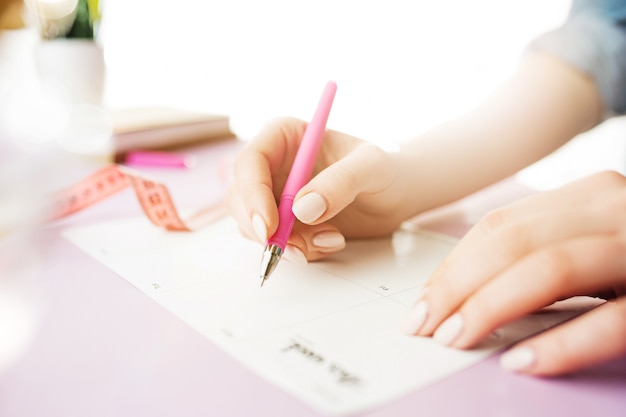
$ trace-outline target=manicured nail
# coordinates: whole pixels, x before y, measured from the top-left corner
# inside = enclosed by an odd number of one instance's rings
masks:
[[[405,320],[403,326],[403,330],[406,334],[413,335],[417,334],[417,333],[423,325],[427,317],[428,311],[428,304],[424,301],[419,301],[410,311]]]
[[[265,242],[267,239],[267,228],[265,223],[262,217],[257,213],[255,213],[252,217],[252,225],[255,232],[257,236],[261,242]]]
[[[292,245],[287,245],[285,249],[284,256],[286,259],[296,264],[302,265],[306,265],[308,262],[305,256],[301,250],[296,247]]]
[[[302,197],[295,202],[292,208],[294,214],[302,223],[311,223],[318,219],[326,210],[326,202],[319,194],[311,192]]]
[[[512,349],[503,354],[500,359],[500,366],[504,369],[510,371],[523,371],[529,368],[535,363],[536,357],[535,353],[532,349],[525,347],[521,347]]]
[[[341,233],[328,231],[319,233],[314,236],[312,241],[315,246],[322,248],[337,248],[345,246],[345,238]]]
[[[456,313],[444,321],[438,328],[433,335],[433,339],[437,342],[443,345],[450,345],[458,336],[460,334],[463,327],[463,319],[460,314]]]

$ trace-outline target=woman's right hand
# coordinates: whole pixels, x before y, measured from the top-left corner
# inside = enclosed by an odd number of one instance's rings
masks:
[[[393,232],[405,218],[407,211],[400,208],[408,190],[403,190],[397,180],[400,176],[399,154],[392,154],[362,140],[336,131],[327,130],[317,159],[314,176],[296,195],[293,210],[297,220],[284,255],[293,261],[317,260],[344,248],[346,238],[383,236]],[[306,122],[292,118],[280,118],[269,123],[237,156],[234,166],[234,179],[227,194],[227,204],[230,213],[237,222],[244,236],[264,243],[276,230],[278,223],[277,203],[279,199],[306,126]]]

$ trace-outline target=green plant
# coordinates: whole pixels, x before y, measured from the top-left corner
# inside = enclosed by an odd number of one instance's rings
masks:
[[[72,27],[66,35],[67,38],[73,38],[94,39],[97,32],[97,26],[100,19],[99,0],[78,0],[76,8],[76,15]]]

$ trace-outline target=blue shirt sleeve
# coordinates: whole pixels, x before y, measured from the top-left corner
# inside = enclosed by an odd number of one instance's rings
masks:
[[[626,0],[573,0],[568,18],[562,26],[553,31],[541,35],[529,45],[529,50],[538,50],[557,56],[592,77],[598,87],[605,105],[606,117],[618,114],[626,114]]]

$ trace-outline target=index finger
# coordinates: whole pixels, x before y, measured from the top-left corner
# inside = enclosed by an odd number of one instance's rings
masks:
[[[266,125],[258,135],[246,145],[237,157],[234,164],[234,190],[242,207],[239,211],[244,213],[242,218],[238,219],[241,228],[248,229],[254,228],[258,236],[258,227],[265,227],[265,235],[269,235],[275,231],[278,221],[277,198],[283,187],[300,140],[306,124],[302,121],[291,118],[277,119]],[[253,227],[253,217],[257,224]]]
[[[537,214],[557,204],[574,208],[584,206],[593,200],[602,200],[603,195],[612,194],[619,189],[623,188],[625,184],[624,177],[612,172],[603,172],[575,182],[555,190],[535,194],[498,209],[491,211],[463,237],[442,266],[431,278],[431,283],[443,276],[448,265],[456,264],[458,258],[463,257],[468,250],[476,246],[487,237],[493,235],[513,222],[531,213]]]

